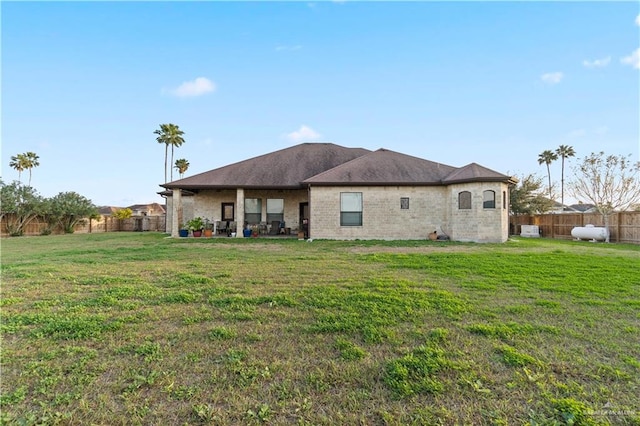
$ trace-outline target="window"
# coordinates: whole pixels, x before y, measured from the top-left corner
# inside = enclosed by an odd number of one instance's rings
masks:
[[[503,209],[507,209],[507,195],[506,191],[503,191],[503,198],[502,202],[503,206]]]
[[[271,223],[274,221],[284,222],[284,199],[267,199],[267,205],[266,209],[267,217],[267,223]]]
[[[251,199],[247,198],[245,201],[245,221],[249,224],[257,224],[261,222],[261,210],[262,212],[261,203],[261,199]]]
[[[341,194],[341,199],[340,226],[362,226],[362,193],[358,192],[346,192]]]
[[[468,191],[463,191],[459,193],[458,197],[459,209],[471,209],[471,193]]]
[[[409,209],[409,198],[407,197],[401,197],[400,201],[400,205],[401,209]]]
[[[483,192],[483,208],[487,209],[491,209],[495,208],[495,191],[489,190],[487,190]]]
[[[234,221],[234,203],[222,203],[222,209],[221,220],[224,221]]]

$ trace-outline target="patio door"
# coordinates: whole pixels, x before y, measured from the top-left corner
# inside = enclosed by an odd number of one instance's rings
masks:
[[[234,221],[235,214],[234,209],[234,203],[222,203],[222,207],[221,218],[222,221],[230,221],[228,222]]]
[[[299,204],[299,223],[301,228],[304,232],[304,239],[309,238],[309,202],[304,202]]]

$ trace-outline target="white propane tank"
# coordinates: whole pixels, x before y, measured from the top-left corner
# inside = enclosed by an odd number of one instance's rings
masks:
[[[574,227],[571,232],[572,237],[579,239],[586,239],[594,241],[603,241],[607,239],[608,233],[607,228],[603,227],[596,227],[591,224],[589,224],[583,227]]]

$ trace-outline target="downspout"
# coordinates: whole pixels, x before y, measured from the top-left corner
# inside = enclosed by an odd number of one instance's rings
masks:
[[[307,186],[307,190],[308,194],[307,196],[308,200],[309,216],[307,224],[307,234],[308,239],[311,239],[311,211],[312,213],[311,206],[311,186],[309,183]]]

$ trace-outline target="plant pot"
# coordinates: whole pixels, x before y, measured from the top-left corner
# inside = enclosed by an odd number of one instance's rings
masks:
[[[204,237],[212,237],[213,233],[213,230],[209,229],[206,229],[203,231]]]
[[[188,229],[180,229],[179,232],[179,236],[182,237],[188,237],[189,232]]]
[[[194,230],[193,232],[192,230],[193,237],[201,237],[202,235],[202,230]]]
[[[250,237],[252,232],[251,229],[244,229],[243,232],[243,236],[246,238]]]

